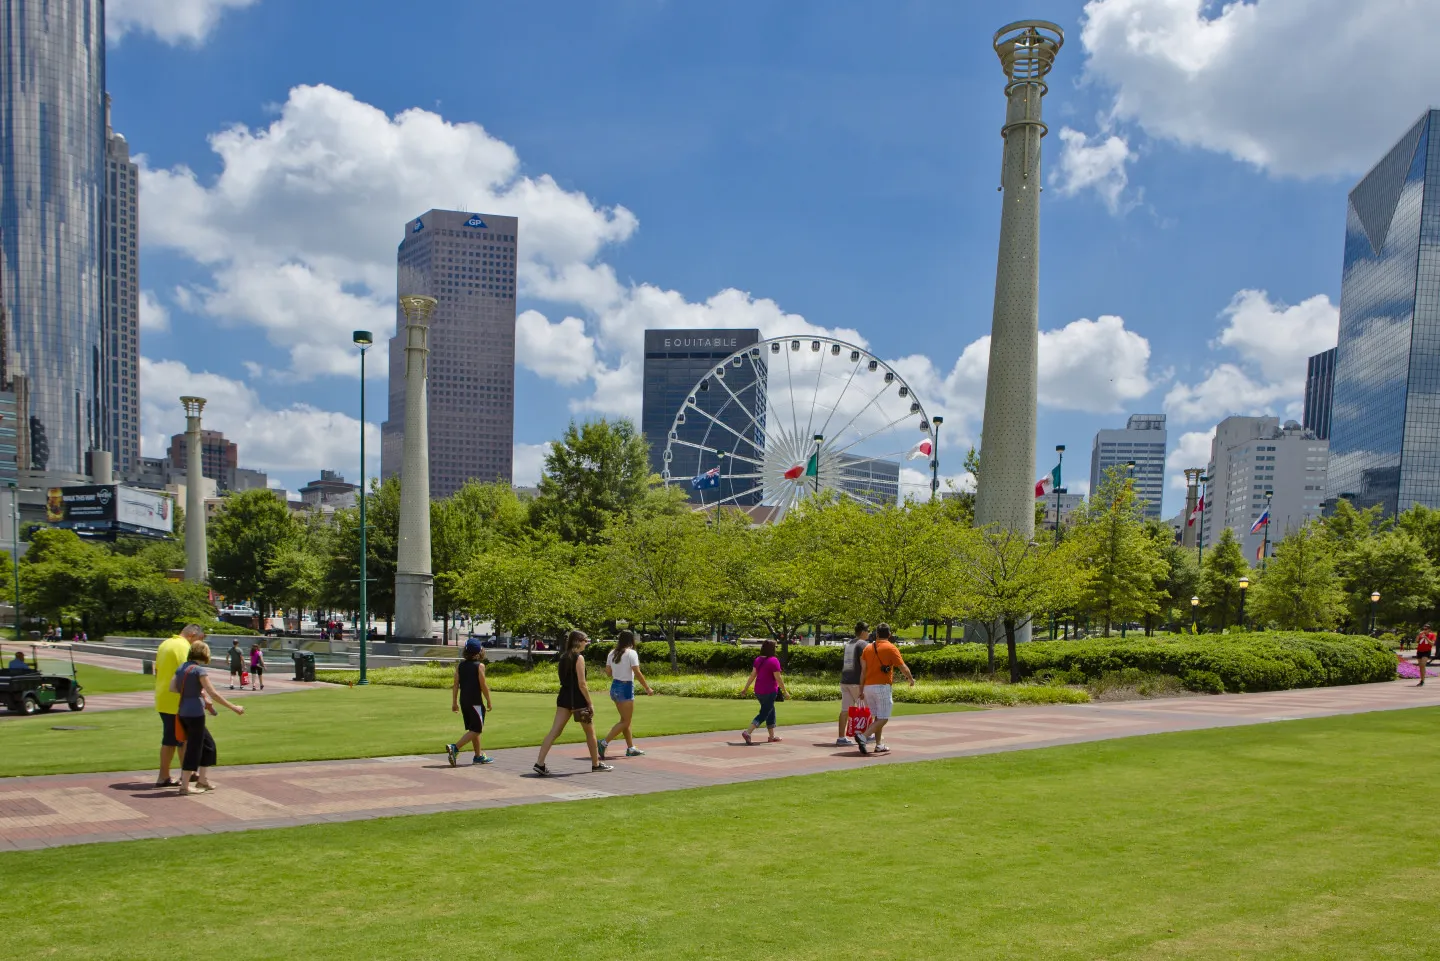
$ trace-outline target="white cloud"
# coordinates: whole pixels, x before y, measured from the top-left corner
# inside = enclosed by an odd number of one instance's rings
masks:
[[[1231,348],[1239,360],[1222,362],[1210,369],[1202,380],[1194,384],[1176,383],[1167,394],[1164,407],[1171,416],[1182,423],[1216,421],[1232,414],[1297,417],[1302,403],[1307,357],[1334,346],[1338,336],[1339,309],[1324,295],[1316,295],[1292,306],[1271,299],[1264,290],[1240,290],[1219,316],[1227,323],[1211,348]]]
[[[538,484],[542,473],[545,459],[549,452],[550,442],[537,444],[515,443],[513,449],[512,472],[512,483],[521,486],[534,486]]]
[[[1187,487],[1184,470],[1194,468],[1207,469],[1210,459],[1212,441],[1216,430],[1212,427],[1207,431],[1185,432],[1167,454],[1166,467],[1169,476],[1169,486],[1173,489],[1184,491]]]
[[[227,9],[241,9],[252,5],[258,0],[109,0],[106,9],[106,34],[109,42],[117,42],[129,32],[150,33],[165,43],[199,45],[205,41]]]
[[[600,366],[595,351],[595,340],[585,332],[584,320],[569,316],[554,325],[536,310],[527,310],[517,317],[516,342],[516,362],[541,376],[564,385],[571,385],[585,381],[599,372]]]
[[[1112,215],[1121,211],[1121,198],[1128,184],[1127,163],[1135,158],[1124,138],[1112,132],[1108,137],[1103,132],[1093,140],[1080,131],[1065,126],[1060,132],[1061,154],[1049,180],[1063,196],[1074,196],[1088,189],[1094,190]]]
[[[1415,0],[1263,0],[1218,4],[1210,0],[1091,0],[1086,4],[1081,40],[1088,55],[1085,76],[1115,90],[1111,119],[1138,123],[1150,136],[1229,155],[1275,174],[1305,176],[1351,174],[1368,169],[1420,115],[1440,81],[1440,62],[1429,40],[1440,34],[1440,4]]]
[[[160,332],[169,331],[170,321],[168,308],[150,291],[144,289],[139,296],[139,326],[142,331]]]
[[[282,408],[266,407],[257,391],[244,383],[217,374],[191,371],[183,362],[140,358],[142,417],[147,431],[142,441],[146,456],[160,456],[168,447],[170,435],[185,430],[185,417],[178,400],[181,395],[205,396],[204,427],[220,431],[239,446],[240,463],[247,468],[278,472],[312,473],[323,468],[336,469],[348,474],[354,471],[360,431],[359,421],[347,415],[300,403]],[[378,425],[366,424],[366,445],[372,461],[366,469],[372,476],[378,469],[380,433]]]

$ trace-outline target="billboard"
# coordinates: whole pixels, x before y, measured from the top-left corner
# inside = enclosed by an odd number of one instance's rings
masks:
[[[117,488],[115,521],[124,529],[139,528],[150,534],[169,535],[173,530],[173,505],[170,497],[164,493],[122,486]]]
[[[88,485],[48,489],[46,506],[47,521],[56,526],[82,531],[136,533],[161,537],[171,535],[173,528],[173,505],[167,494],[116,485]]]

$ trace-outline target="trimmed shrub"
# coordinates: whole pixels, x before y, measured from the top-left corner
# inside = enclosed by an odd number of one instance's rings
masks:
[[[1182,678],[1182,683],[1186,689],[1197,693],[1216,694],[1224,693],[1224,683],[1219,675],[1207,670],[1191,670],[1186,672]]]

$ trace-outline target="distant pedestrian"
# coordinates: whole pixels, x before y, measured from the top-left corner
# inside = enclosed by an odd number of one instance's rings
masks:
[[[1417,686],[1424,686],[1426,678],[1428,662],[1434,651],[1436,635],[1429,625],[1425,624],[1417,635],[1416,642],[1416,661],[1419,671],[1419,681]]]
[[[842,702],[839,717],[839,725],[835,747],[848,746],[851,742],[846,734],[850,708],[863,703],[863,680],[861,655],[868,646],[869,628],[863,621],[856,624],[854,635],[845,645],[843,653],[841,677]],[[865,734],[859,733],[856,740],[863,741]]]
[[[229,689],[234,690],[238,684],[243,690],[244,684],[244,659],[242,650],[237,639],[232,641],[232,648],[228,651],[229,683]]]
[[[215,702],[242,716],[246,710],[242,706],[231,703],[215,689],[204,667],[210,660],[210,647],[201,639],[190,644],[187,661],[176,670],[171,685],[173,692],[179,695],[178,718],[184,732],[185,749],[182,764],[182,777],[178,789],[178,794],[204,793],[214,789],[208,778],[208,769],[217,763],[218,758],[216,745],[206,726],[206,713],[215,714]],[[190,774],[196,774],[197,782],[193,790],[187,780]]]
[[[461,661],[457,663],[452,684],[452,711],[462,715],[466,733],[455,742],[446,745],[447,757],[452,768],[456,765],[459,752],[468,744],[473,746],[473,764],[489,764],[493,759],[483,753],[481,742],[485,717],[492,711],[491,696],[485,674],[483,648],[478,639],[469,639],[465,644]]]
[[[742,695],[747,694],[753,689],[759,704],[759,711],[747,729],[740,733],[746,744],[752,744],[752,733],[763,724],[768,730],[768,742],[778,742],[783,739],[776,735],[777,717],[775,706],[777,701],[789,696],[784,682],[782,665],[776,656],[776,644],[772,639],[762,642],[760,655],[754,659],[752,671],[742,691]]]
[[[896,667],[904,674],[912,688],[915,682],[911,672],[891,638],[891,631],[887,624],[877,624],[875,642],[865,649],[861,656],[863,671],[863,697],[873,716],[870,738],[877,754],[888,753],[890,749],[883,740],[883,731],[893,712],[893,674]],[[865,739],[857,739],[857,745],[862,755],[866,753]]]
[[[643,756],[644,752],[635,747],[631,726],[633,716],[635,696],[635,680],[638,679],[647,695],[654,693],[640,668],[640,663],[633,632],[627,629],[619,633],[615,647],[606,658],[606,672],[611,678],[610,697],[617,709],[619,720],[605,737],[598,742],[599,757],[604,760],[608,744],[618,735],[623,733],[627,745],[626,757]]]
[[[177,787],[181,783],[171,777],[171,768],[176,750],[183,746],[183,730],[177,719],[180,696],[170,685],[176,672],[187,659],[191,643],[204,639],[205,633],[197,624],[188,624],[180,633],[162,642],[157,649],[155,663],[155,687],[154,704],[162,725],[159,772],[155,787]]]
[[[551,773],[545,761],[555,740],[572,718],[580,724],[585,734],[592,764],[592,772],[610,771],[614,768],[600,758],[593,727],[594,713],[593,704],[586,680],[583,652],[589,642],[589,637],[579,630],[572,630],[567,637],[564,649],[557,660],[560,683],[555,719],[541,746],[534,769],[539,776],[547,776]]]
[[[263,653],[258,643],[252,643],[249,656],[252,690],[264,690],[263,678],[265,671],[265,661]]]

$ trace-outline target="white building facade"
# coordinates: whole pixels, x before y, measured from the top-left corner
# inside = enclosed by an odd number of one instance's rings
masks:
[[[1321,516],[1325,491],[1329,444],[1293,420],[1281,425],[1277,417],[1229,417],[1217,425],[1209,466],[1204,517],[1204,545],[1211,548],[1225,527],[1233,530],[1248,561],[1256,565],[1266,538],[1264,530],[1249,532],[1268,504],[1271,512],[1268,539],[1272,556],[1275,544],[1291,531]]]
[[[1129,416],[1126,429],[1105,429],[1097,432],[1093,443],[1090,476],[1090,492],[1096,491],[1107,469],[1114,467],[1126,468],[1131,460],[1136,464],[1133,475],[1137,495],[1145,502],[1144,515],[1157,520],[1161,518],[1165,476],[1165,462],[1167,441],[1166,418],[1164,414],[1139,414]]]

